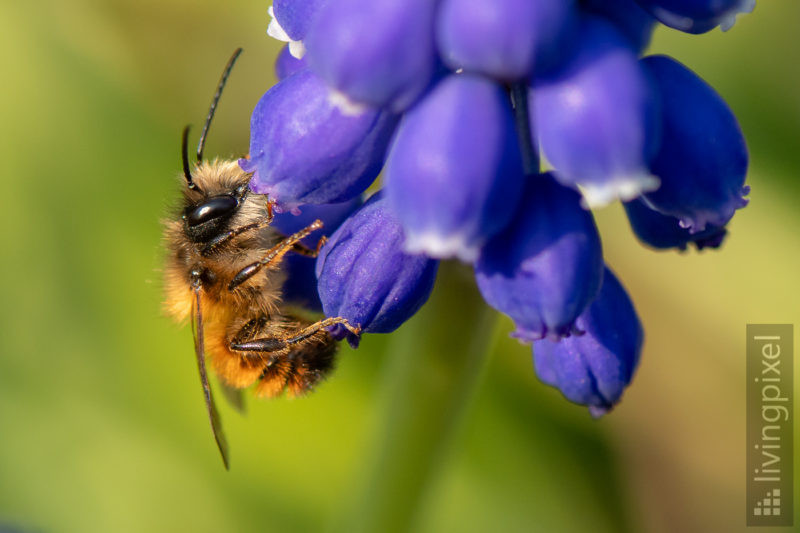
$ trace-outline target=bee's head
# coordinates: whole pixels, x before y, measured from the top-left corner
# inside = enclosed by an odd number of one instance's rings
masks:
[[[240,170],[235,162],[204,162],[202,157],[206,136],[227,78],[237,58],[241,52],[241,48],[236,50],[226,65],[216,91],[199,140],[197,151],[197,163],[193,174],[189,164],[188,143],[189,125],[184,128],[182,138],[182,161],[186,187],[184,194],[186,201],[182,216],[186,233],[193,242],[208,242],[225,230],[230,220],[239,210],[248,192],[249,175]]]
[[[245,184],[231,191],[209,196],[204,195],[202,199],[195,203],[189,203],[183,210],[182,217],[185,231],[190,240],[197,243],[208,242],[218,235],[226,231],[232,218],[236,215],[242,206],[248,190]]]

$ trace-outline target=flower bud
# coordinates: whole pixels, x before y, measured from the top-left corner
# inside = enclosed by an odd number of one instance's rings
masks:
[[[704,33],[719,25],[724,32],[734,26],[737,14],[752,12],[755,8],[756,0],[637,0],[642,6],[653,14],[659,21],[668,26],[688,33],[697,34]]]
[[[692,243],[700,250],[707,248],[719,248],[727,235],[726,227],[709,226],[703,231],[693,234],[688,230],[681,227],[677,218],[662,214],[647,206],[643,199],[635,199],[624,204],[630,225],[639,240],[648,246],[659,249],[677,248],[685,251],[687,244]]]
[[[433,25],[436,2],[432,0],[338,0],[325,5],[312,25],[306,40],[311,68],[331,86],[355,103],[379,107],[388,107],[395,111],[401,111],[413,104],[431,82],[437,65],[433,36]]]
[[[682,64],[666,56],[648,56],[641,63],[650,71],[661,98],[663,128],[660,147],[651,164],[652,171],[660,179],[661,185],[657,190],[645,194],[646,203],[662,213],[678,218],[681,226],[695,233],[703,231],[707,225],[722,227],[730,220],[736,210],[747,205],[747,200],[742,197],[750,191],[744,184],[748,165],[748,154],[745,140],[735,116],[721,97],[703,80]]]
[[[611,271],[606,267],[603,277],[602,286],[597,298],[577,320],[576,325],[584,333],[554,342],[548,339],[533,342],[533,355],[535,370],[542,381],[559,389],[568,400],[588,406],[591,414],[596,417],[603,415],[619,402],[624,390],[631,381],[639,360],[643,341],[643,330],[631,300],[620,283]]]
[[[358,196],[372,183],[382,167],[388,145],[398,119],[396,115],[376,110],[365,110],[357,115],[345,115],[329,100],[329,92],[324,82],[308,70],[303,70],[281,81],[270,89],[257,104],[251,119],[250,158],[240,160],[239,164],[244,171],[254,173],[249,187],[256,193],[267,194],[276,201],[278,211],[291,210],[300,205],[344,202]]]
[[[524,174],[508,96],[502,88],[489,80],[473,75],[450,75],[440,83],[416,106],[407,112],[400,126],[387,163],[386,178],[386,196],[391,208],[404,228],[406,237],[405,248],[409,253],[424,253],[437,258],[457,257],[468,262],[473,262],[486,239],[504,227],[511,217],[522,186]]]
[[[276,78],[280,81],[294,73],[307,67],[307,61],[305,58],[299,59],[295,58],[291,53],[288,45],[286,45],[280,51],[275,63],[275,70]]]
[[[580,196],[575,190],[559,185],[548,173],[528,178],[514,217],[506,228],[491,239],[482,250],[475,269],[479,290],[489,305],[511,317],[516,325],[515,336],[527,341],[545,338],[557,339],[573,332],[576,319],[596,296],[601,280],[603,268],[600,238],[591,213],[580,206]]]
[[[468,72],[475,72],[504,81],[512,81],[530,76],[535,64],[551,64],[565,46],[565,41],[570,35],[576,20],[573,0],[443,0],[437,17],[436,34],[438,48],[443,61],[454,70],[461,68]]]
[[[588,205],[603,205],[617,198],[630,199],[644,191],[654,189],[658,183],[648,170],[648,163],[657,145],[657,107],[650,81],[638,62],[631,44],[609,23],[597,17],[585,17],[576,51],[557,72],[536,80],[531,94],[534,129],[539,134],[544,153],[554,167],[557,179],[564,184],[581,184]]]
[[[308,205],[300,206],[300,213],[296,215],[290,212],[276,214],[271,225],[282,234],[288,236],[308,226],[318,219],[323,222],[323,229],[304,238],[301,243],[310,250],[315,250],[323,235],[331,235],[349,215],[353,213],[363,202],[360,196],[347,202],[336,204]],[[289,253],[283,258],[287,277],[283,285],[283,300],[289,303],[313,311],[322,311],[322,306],[318,296],[315,269],[316,259],[296,253]]]
[[[581,0],[581,6],[588,12],[603,16],[612,22],[616,27],[633,45],[635,50],[640,52],[646,49],[650,43],[656,20],[634,0]]]
[[[327,317],[344,317],[354,326],[360,327],[363,332],[386,333],[393,331],[414,314],[427,300],[434,284],[438,262],[423,255],[410,255],[403,252],[403,232],[381,193],[377,193],[341,225],[322,249],[316,263],[319,295]],[[347,336],[351,344],[357,344],[358,339],[338,325],[332,333],[339,338]]]

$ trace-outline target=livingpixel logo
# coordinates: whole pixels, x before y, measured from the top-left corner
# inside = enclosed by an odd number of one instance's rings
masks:
[[[746,373],[747,377],[747,526],[793,526],[793,421],[793,326],[789,324],[748,324],[747,329]]]

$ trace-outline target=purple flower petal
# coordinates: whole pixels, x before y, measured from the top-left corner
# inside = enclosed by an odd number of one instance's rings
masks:
[[[562,183],[582,185],[587,202],[591,205],[603,205],[617,198],[630,199],[657,186],[657,180],[651,176],[647,165],[657,145],[657,106],[650,80],[638,62],[632,46],[610,23],[596,17],[585,17],[575,54],[557,72],[537,80],[531,93],[534,129],[539,135],[545,155],[554,166],[557,179]]]
[[[361,327],[363,332],[387,333],[393,331],[414,314],[427,300],[434,283],[438,262],[421,255],[410,255],[402,252],[403,230],[387,206],[385,198],[379,193],[374,195],[354,214],[343,223],[322,249],[316,265],[319,293],[325,314],[330,317],[342,316],[351,323]],[[352,344],[358,340],[339,327],[332,332],[341,338],[347,336]]]
[[[600,238],[591,213],[580,206],[580,196],[576,191],[558,184],[548,173],[528,179],[514,217],[507,228],[491,239],[483,249],[475,268],[477,282],[481,293],[489,305],[511,317],[517,328],[515,336],[528,341],[547,337],[554,339],[569,335],[573,331],[576,319],[596,296],[601,280],[603,268]]]
[[[436,33],[438,48],[444,62],[454,70],[461,68],[468,72],[475,72],[504,81],[512,81],[528,77],[537,64],[550,65],[561,54],[577,20],[573,0],[443,0],[437,18]]]
[[[429,0],[337,0],[326,5],[310,29],[306,42],[311,68],[332,87],[354,102],[379,107],[388,107],[395,111],[401,111],[413,104],[428,86],[433,78],[437,63],[433,38],[433,25],[436,2]]]
[[[645,199],[649,205],[664,214],[679,218],[681,226],[695,233],[703,231],[707,225],[722,227],[730,220],[736,210],[747,205],[747,200],[742,197],[750,191],[744,184],[748,165],[748,154],[745,140],[735,116],[721,97],[703,80],[682,64],[666,56],[649,56],[641,61],[650,72],[659,91],[663,116],[663,129],[660,148],[652,162],[651,169],[662,183],[657,190],[645,194]]]
[[[396,115],[375,110],[366,110],[357,116],[345,115],[330,101],[328,89],[324,82],[308,70],[303,70],[279,82],[264,95],[254,110],[251,120],[250,157],[239,162],[243,171],[255,173],[249,185],[253,191],[260,194],[269,194],[277,203],[278,210],[291,210],[300,205],[344,202],[359,195],[372,183],[382,167],[387,148],[398,119]]]
[[[489,80],[472,75],[453,75],[440,83],[416,106],[408,112],[399,129],[390,154],[386,174],[386,193],[390,206],[405,230],[407,251],[414,253],[422,252],[437,258],[456,257],[471,263],[486,239],[504,227],[512,216],[523,182],[523,170],[508,96],[502,88]]]
[[[569,401],[588,406],[593,416],[597,417],[609,411],[620,399],[624,390],[631,381],[639,360],[644,337],[642,328],[633,305],[625,290],[611,271],[606,267],[603,277],[602,286],[597,298],[577,320],[577,325],[584,333],[554,342],[548,339],[535,341],[533,345],[533,355],[536,372],[542,381],[559,389]]]

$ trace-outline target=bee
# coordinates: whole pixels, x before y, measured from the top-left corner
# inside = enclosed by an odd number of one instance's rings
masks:
[[[338,343],[326,331],[327,327],[340,324],[356,335],[361,331],[339,316],[314,322],[287,308],[281,301],[281,291],[286,275],[280,264],[287,253],[298,253],[315,258],[325,241],[323,236],[314,250],[307,247],[300,240],[323,227],[320,220],[289,236],[280,235],[272,226],[274,202],[265,195],[256,194],[247,187],[253,175],[243,172],[236,161],[219,160],[203,161],[203,152],[206,136],[222,92],[233,65],[241,52],[241,48],[235,51],[224,70],[211,104],[197,148],[197,162],[190,164],[188,153],[189,126],[183,129],[182,146],[181,203],[174,216],[164,222],[166,261],[164,272],[165,308],[167,313],[180,322],[192,320],[195,352],[205,401],[213,433],[225,467],[229,468],[228,449],[207,374],[206,358],[221,381],[223,388],[235,390],[253,386],[257,397],[276,397],[284,392],[293,397],[309,392],[331,371]]]

